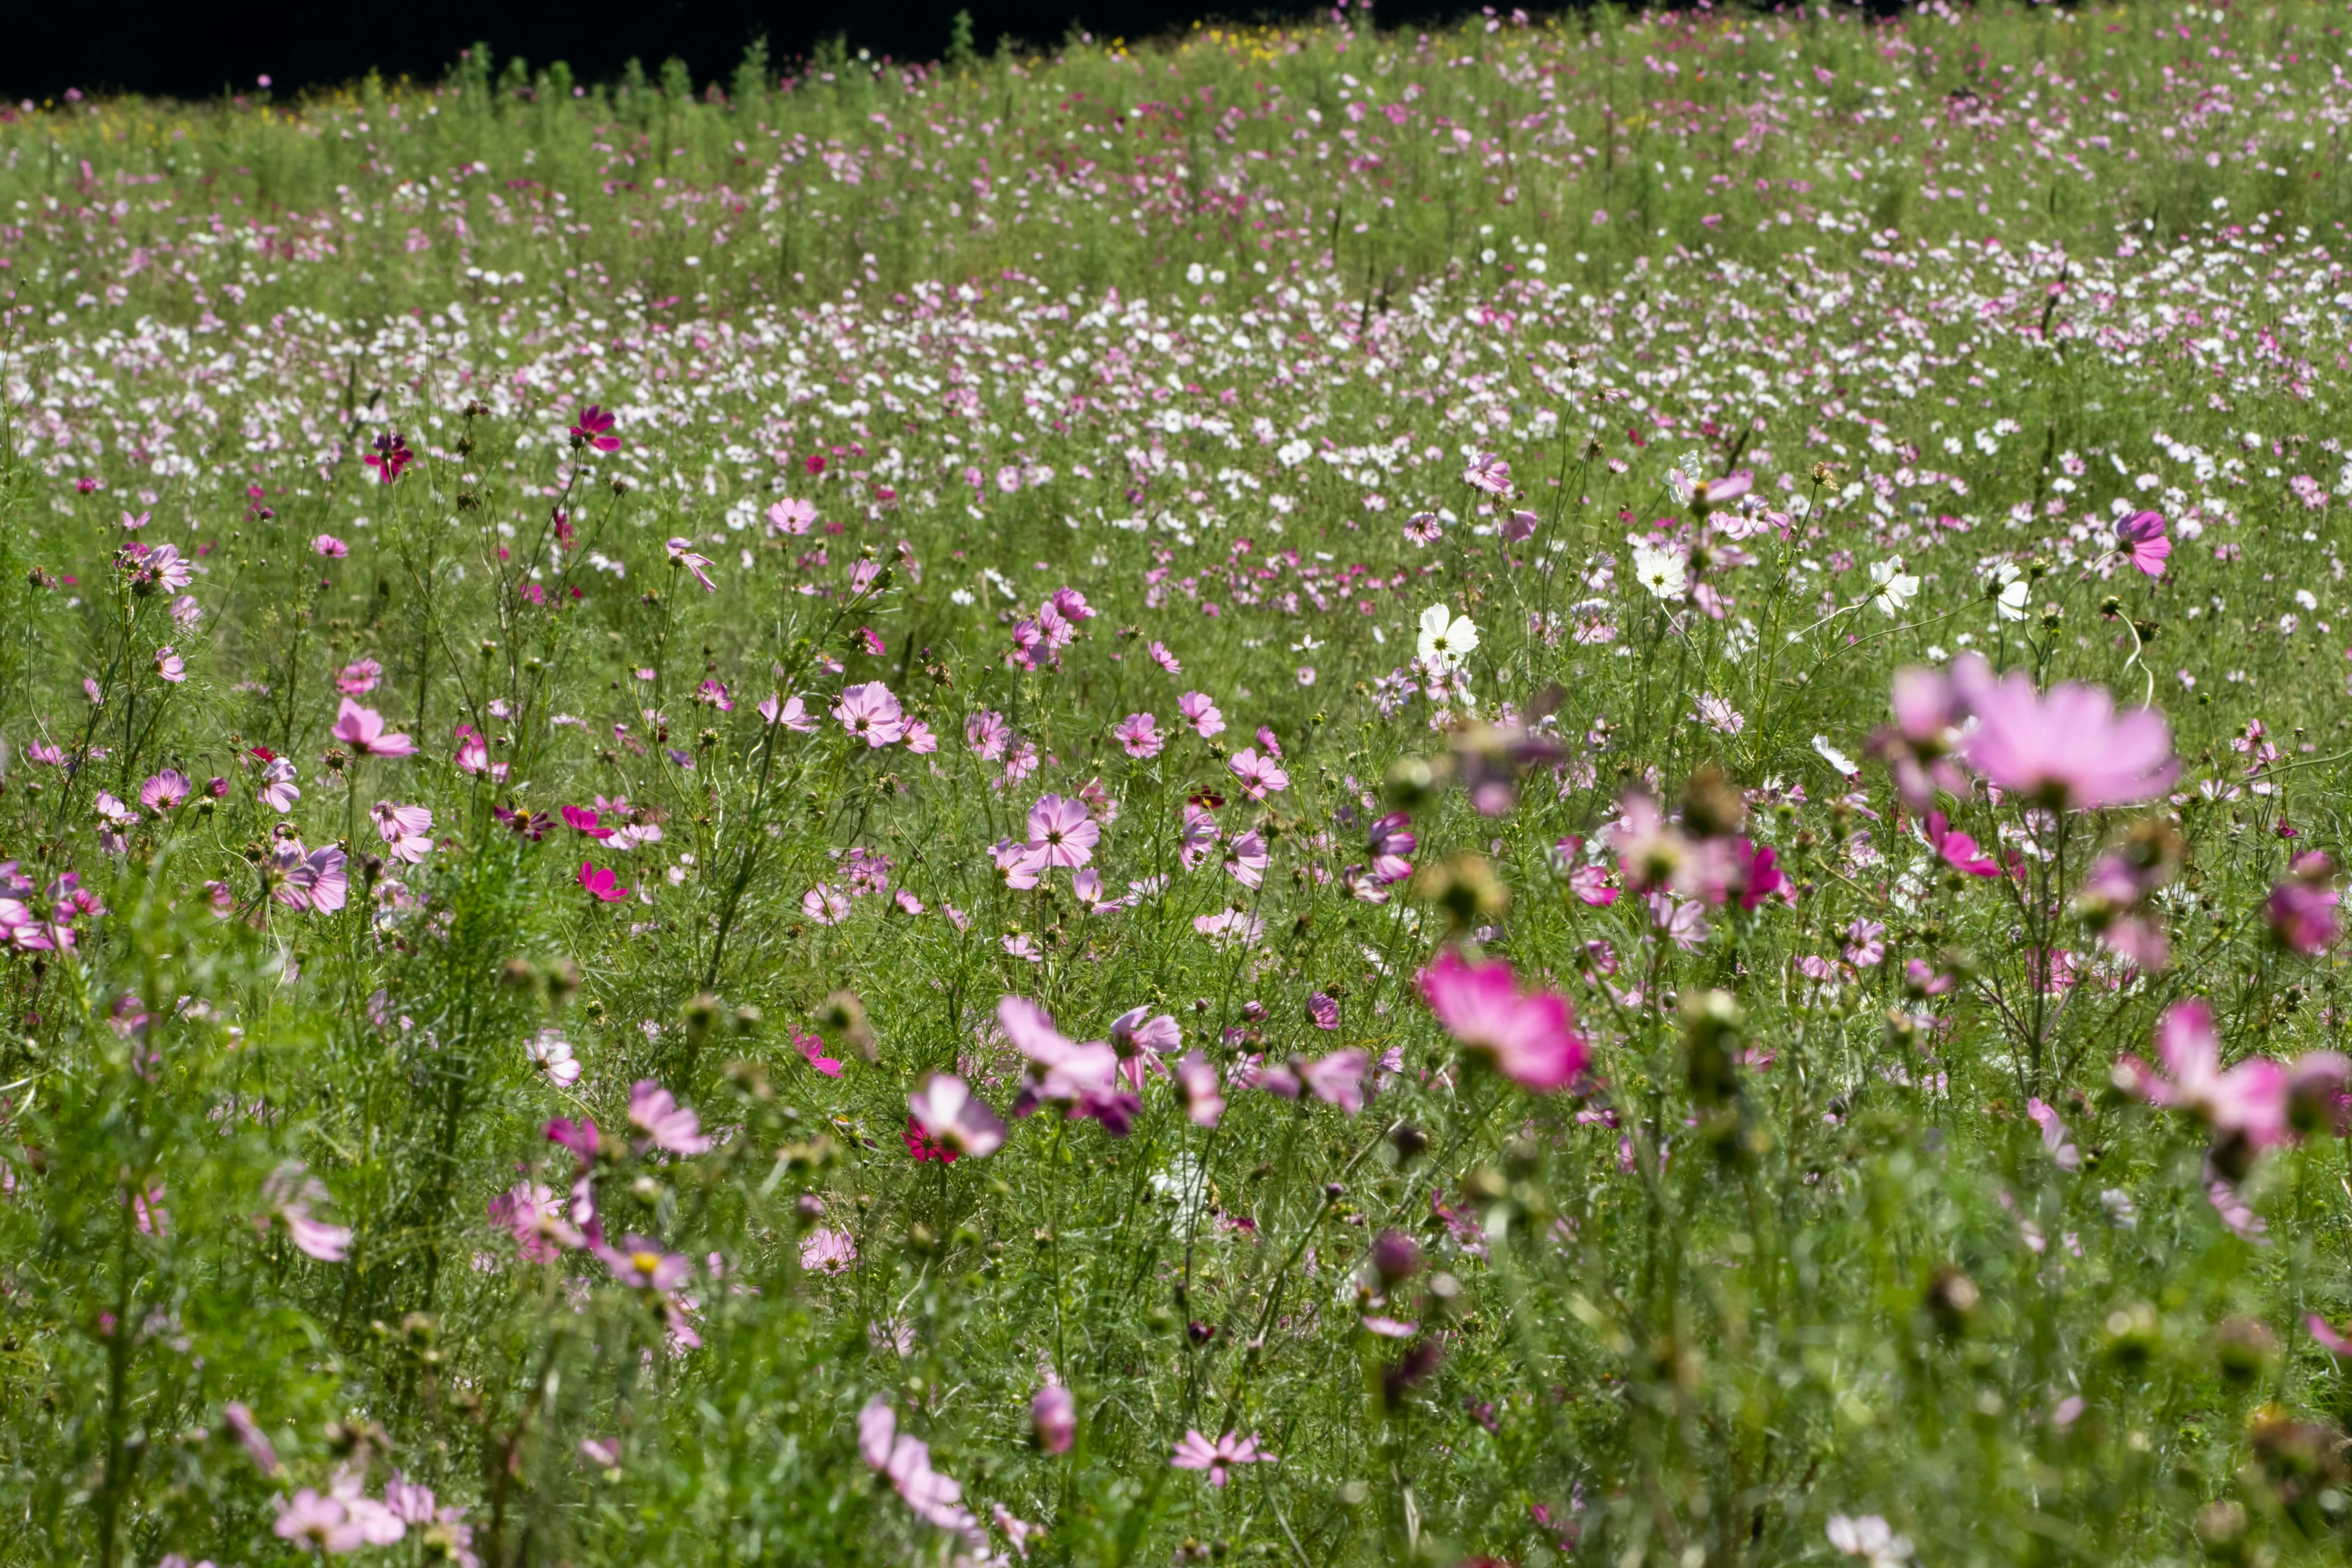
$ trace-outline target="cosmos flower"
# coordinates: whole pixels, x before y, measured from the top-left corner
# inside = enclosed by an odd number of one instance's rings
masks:
[[[932,1074],[908,1099],[909,1112],[928,1135],[961,1154],[981,1159],[1001,1148],[1006,1134],[1005,1125],[961,1079],[950,1074]]]
[[[882,682],[873,682],[845,688],[832,712],[855,738],[863,739],[870,748],[878,748],[900,741],[906,732],[903,710],[896,697]]]
[[[2065,809],[2088,810],[2137,804],[2161,795],[2179,773],[2168,724],[2151,710],[2137,710],[2117,716],[2110,695],[2102,688],[2063,683],[2042,695],[2022,669],[1997,681],[1983,659],[1969,655],[1954,667],[1954,680],[1978,723],[1960,743],[1961,753],[1970,765],[1999,787]]]
[[[614,414],[592,404],[583,410],[576,423],[569,426],[568,434],[574,448],[586,446],[604,453],[616,452],[622,442],[609,434],[616,420]]]
[[[1179,700],[1179,710],[1184,721],[1204,740],[1213,738],[1226,728],[1223,716],[1213,701],[1204,693],[1194,691],[1182,694]]]
[[[708,592],[715,592],[716,585],[706,570],[714,563],[710,558],[695,552],[690,548],[692,541],[683,537],[671,537],[666,542],[667,556],[674,566],[684,566]]]
[[[1075,1401],[1067,1389],[1059,1384],[1048,1383],[1040,1387],[1031,1401],[1030,1409],[1033,1426],[1040,1450],[1050,1457],[1066,1453],[1074,1444],[1076,1421]]]
[[[406,445],[403,437],[398,432],[386,432],[378,436],[373,444],[373,451],[364,455],[362,460],[367,466],[376,468],[381,481],[387,485],[391,484],[414,459],[415,455]]]
[[[2155,510],[2139,510],[2121,519],[2116,524],[2117,551],[2133,567],[2153,579],[2163,576],[2167,560],[2171,551],[2171,542],[2166,532],[2166,520]]]
[[[1683,598],[1688,590],[1687,560],[1682,552],[1644,542],[1636,542],[1633,549],[1633,566],[1635,578],[1652,596],[1664,602]]]
[[[1547,990],[1522,992],[1507,960],[1467,963],[1455,949],[1447,948],[1418,978],[1421,993],[1440,1023],[1471,1058],[1530,1089],[1544,1093],[1569,1086],[1584,1074],[1590,1055],[1585,1040],[1575,1030],[1573,1013],[1565,998]]]
[[[387,847],[386,853],[394,860],[411,864],[419,862],[433,847],[431,834],[434,819],[430,809],[421,805],[405,805],[380,799],[371,809],[381,837]]]
[[[1920,585],[1920,578],[1905,573],[1903,557],[1897,555],[1873,564],[1870,569],[1870,577],[1874,591],[1872,602],[1882,614],[1891,618],[1899,617],[1917,593]]]
[[[1509,464],[1497,455],[1487,452],[1478,452],[1463,474],[1465,482],[1479,491],[1500,497],[1508,495],[1513,488]]]
[[[1147,712],[1130,714],[1111,731],[1129,756],[1149,759],[1159,754],[1165,743],[1165,737],[1156,729],[1156,717]]]
[[[1087,864],[1100,836],[1100,826],[1093,821],[1084,803],[1055,795],[1045,795],[1034,805],[1028,816],[1029,850],[1049,867],[1076,868]]]
[[[1176,1446],[1170,1464],[1176,1468],[1207,1471],[1207,1479],[1213,1487],[1225,1486],[1232,1467],[1251,1463],[1274,1462],[1275,1457],[1259,1449],[1257,1435],[1239,1438],[1234,1432],[1228,1431],[1213,1443],[1196,1429],[1189,1429]]]
[[[2264,1058],[2249,1058],[2223,1070],[2220,1065],[2220,1046],[2209,1004],[2198,997],[2173,1004],[2158,1024],[2156,1043],[2160,1069],[2128,1053],[2116,1062],[2115,1083],[2151,1103],[2188,1110],[2222,1132],[2242,1132],[2257,1149],[2282,1142],[2286,1138],[2287,1071],[2281,1064]]]
[[[1453,616],[1444,604],[1433,604],[1424,610],[1418,624],[1417,656],[1434,673],[1446,673],[1461,668],[1480,642],[1476,626],[1468,616]]]
[[[408,734],[385,731],[385,721],[378,711],[361,707],[347,696],[341,700],[337,718],[331,732],[361,755],[394,759],[414,755],[418,749]]]
[[[1286,790],[1290,782],[1288,773],[1272,757],[1263,757],[1253,748],[1243,748],[1229,760],[1228,767],[1238,782],[1244,793],[1254,800],[1264,800],[1268,794]]]

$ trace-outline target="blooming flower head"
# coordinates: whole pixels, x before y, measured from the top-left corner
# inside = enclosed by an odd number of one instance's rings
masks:
[[[293,1247],[310,1258],[325,1262],[341,1262],[346,1257],[352,1234],[349,1228],[320,1222],[310,1214],[311,1205],[327,1201],[327,1189],[298,1161],[280,1165],[264,1184],[261,1195],[266,1211],[258,1220],[266,1227],[271,1221],[283,1226]]]
[[[345,542],[331,534],[321,532],[312,540],[311,546],[315,552],[322,557],[330,559],[342,559],[348,557],[349,548]]]
[[[2273,938],[2286,950],[2306,957],[2319,957],[2333,948],[2342,933],[2337,910],[2341,897],[2333,884],[2334,864],[2326,854],[2315,851],[2298,857],[2290,864],[2289,876],[2276,885],[2265,904],[2264,916]]]
[[[1403,531],[1408,542],[1419,548],[1435,542],[1443,536],[1443,527],[1433,513],[1421,512],[1412,515],[1406,523]]]
[[[352,747],[357,754],[398,759],[415,754],[418,748],[406,733],[386,732],[384,720],[378,711],[361,707],[347,696],[341,700],[337,718],[331,733]]]
[[[1873,564],[1869,571],[1874,591],[1873,603],[1882,614],[1891,618],[1900,616],[1919,589],[1920,580],[1915,575],[1905,573],[1903,557],[1897,555]]]
[[[1541,1092],[1559,1089],[1579,1079],[1590,1059],[1586,1042],[1575,1030],[1573,1014],[1566,999],[1547,990],[1522,992],[1507,960],[1497,959],[1472,964],[1451,947],[1418,976],[1421,993],[1441,1024],[1472,1058],[1495,1068],[1523,1087]]]
[[[1032,807],[1028,816],[1029,849],[1048,866],[1076,868],[1087,864],[1101,834],[1084,803],[1053,794],[1042,796]]]
[[[908,1099],[909,1112],[928,1135],[960,1154],[983,1158],[1003,1144],[1006,1127],[984,1101],[979,1099],[961,1078],[944,1073],[931,1075]]]
[[[781,535],[800,535],[807,533],[817,519],[817,510],[812,501],[793,498],[785,498],[772,504],[764,514],[771,530]]]
[[[1464,481],[1475,489],[1494,496],[1507,496],[1513,489],[1509,464],[1496,453],[1478,452],[1464,472]]]
[[[1039,1388],[1031,1402],[1031,1414],[1034,1429],[1040,1450],[1050,1456],[1066,1453],[1074,1444],[1076,1426],[1075,1401],[1067,1389],[1059,1384],[1048,1383]]]
[[[383,484],[393,483],[415,457],[398,432],[386,432],[378,436],[373,444],[373,451],[364,455],[362,460],[367,466],[376,468]]]
[[[706,570],[713,564],[711,558],[694,552],[691,549],[692,540],[682,537],[672,537],[666,542],[667,556],[674,566],[681,566],[689,571],[707,592],[715,592],[716,585]]]
[[[2063,808],[2088,810],[2142,803],[2163,794],[2179,773],[2168,724],[2150,709],[2116,714],[2111,696],[2103,689],[2063,682],[2045,694],[2034,691],[2030,677],[2021,669],[1997,681],[1982,659],[1970,655],[1955,667],[1954,679],[1978,722],[1960,745],[1963,757],[1994,785]]]
[[[300,792],[295,784],[296,771],[291,762],[286,758],[271,757],[265,760],[262,773],[262,786],[257,795],[257,799],[282,815],[290,811]]]
[[[1195,691],[1183,693],[1179,700],[1180,712],[1185,721],[1203,739],[1211,739],[1224,730],[1226,725],[1217,706],[1205,693]]]
[[[870,748],[879,748],[901,741],[907,730],[901,705],[887,686],[878,681],[844,688],[840,700],[831,712],[854,736],[864,740]]]
[[[1273,1462],[1276,1457],[1259,1450],[1256,1434],[1244,1438],[1230,1430],[1213,1443],[1196,1429],[1188,1429],[1182,1440],[1176,1445],[1171,1462],[1173,1468],[1206,1471],[1209,1482],[1215,1487],[1225,1486],[1231,1467],[1250,1463]]]
[[[619,1282],[629,1288],[665,1295],[688,1281],[692,1267],[685,1255],[667,1252],[657,1240],[632,1233],[617,1247],[600,1239],[593,1244],[593,1251]]]
[[[158,678],[168,683],[176,684],[184,682],[186,677],[186,667],[184,661],[173,646],[165,645],[157,649],[154,656],[154,665]]]
[[[152,811],[166,811],[174,809],[187,798],[193,787],[189,780],[175,770],[167,768],[147,780],[140,791],[141,804]]]
[[[345,666],[338,674],[336,683],[338,691],[346,696],[362,695],[372,690],[381,680],[383,669],[379,662],[372,658],[362,658]]]
[[[1635,578],[1653,597],[1662,600],[1675,600],[1683,597],[1688,589],[1687,558],[1681,551],[1637,541],[1633,546],[1633,566]]]
[[[2154,510],[2140,510],[2123,518],[2116,522],[2117,552],[2135,568],[2151,578],[2163,576],[2166,561],[2171,551],[2171,542],[2166,532],[2166,520]]]
[[[434,819],[429,808],[380,800],[370,809],[389,855],[394,860],[413,864],[419,861],[433,848],[431,834]]]
[[[1229,760],[1228,766],[1244,793],[1253,800],[1264,800],[1269,793],[1277,793],[1286,789],[1290,782],[1288,773],[1272,757],[1263,757],[1253,748],[1244,748]]]
[[[2223,1133],[2242,1133],[2256,1149],[2283,1142],[2286,1135],[2287,1071],[2281,1064],[2264,1058],[2252,1058],[2223,1070],[2220,1065],[2220,1045],[2210,1005],[2200,997],[2174,1003],[2158,1023],[2156,1043],[2161,1071],[2130,1053],[2118,1059],[2114,1075],[2116,1084],[2154,1104],[2189,1110]]]
[[[1443,603],[1430,605],[1420,617],[1417,642],[1417,655],[1433,673],[1446,673],[1460,668],[1479,644],[1479,634],[1469,616],[1454,616]]]
[[[703,1153],[712,1148],[712,1140],[700,1131],[698,1113],[678,1104],[674,1096],[656,1080],[643,1079],[634,1084],[626,1118],[639,1136],[639,1153],[658,1150],[686,1155]]]
[[[1121,723],[1113,728],[1113,733],[1129,755],[1148,760],[1159,754],[1165,743],[1165,737],[1157,730],[1155,715],[1146,712],[1129,714]]]
[[[593,898],[605,902],[620,902],[630,897],[632,889],[617,884],[617,874],[615,869],[597,868],[584,859],[575,876],[576,882]]]
[[[569,426],[569,435],[573,447],[591,447],[599,451],[608,453],[618,450],[621,441],[609,433],[616,421],[614,414],[592,404],[582,411],[577,422]]]

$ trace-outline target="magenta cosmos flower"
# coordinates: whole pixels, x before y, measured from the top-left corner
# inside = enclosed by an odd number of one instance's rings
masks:
[[[960,1077],[944,1073],[933,1075],[908,1099],[911,1116],[929,1138],[958,1154],[980,1158],[993,1152],[1005,1142],[1006,1126]]]
[[[1575,1029],[1573,1013],[1566,999],[1549,991],[1521,992],[1507,960],[1472,964],[1450,948],[1418,976],[1423,995],[1442,1025],[1473,1059],[1485,1063],[1523,1087],[1541,1092],[1558,1090],[1582,1076],[1590,1060],[1587,1044]]]
[[[401,758],[415,754],[418,748],[408,734],[386,731],[384,718],[375,710],[359,706],[349,696],[341,699],[331,733],[359,754],[387,758]]]
[[[1172,1468],[1205,1471],[1212,1486],[1225,1486],[1230,1468],[1243,1464],[1275,1462],[1275,1456],[1260,1451],[1256,1435],[1242,1438],[1230,1430],[1213,1444],[1196,1429],[1188,1429],[1182,1440],[1176,1445],[1171,1461]]]
[[[869,747],[877,748],[893,743],[903,738],[906,729],[901,704],[882,682],[870,682],[844,689],[839,703],[832,710],[833,716],[843,722],[852,735],[866,741]]]
[[[599,451],[608,453],[618,450],[621,441],[609,433],[616,421],[614,414],[591,404],[581,413],[578,422],[568,427],[573,447],[589,446]]]
[[[1955,667],[1955,681],[1979,722],[1961,742],[1962,754],[1978,772],[1999,787],[2064,808],[2089,810],[2143,803],[2162,795],[2179,773],[2168,723],[2150,709],[2117,714],[2105,689],[2065,683],[2039,694],[2022,670],[1997,681],[1982,659],[1972,658]]]
[[[391,484],[414,459],[414,454],[398,432],[388,432],[379,436],[373,444],[374,450],[362,458],[366,465],[378,470],[382,482]]]
[[[2165,563],[2171,551],[2171,542],[2166,533],[2166,521],[2158,512],[2144,510],[2120,520],[2116,524],[2117,551],[2133,567],[2151,577],[2161,577],[2165,571]]]

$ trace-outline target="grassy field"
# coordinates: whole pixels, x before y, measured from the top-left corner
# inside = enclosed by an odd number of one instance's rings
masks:
[[[1424,34],[1330,24],[886,66],[842,52],[698,85],[674,65],[607,84],[472,50],[445,83],[196,104],[94,100],[0,110],[0,1562],[631,1563],[1945,1564],[2337,1563],[2352,1535],[2352,1068],[2336,1053],[2352,663],[2345,575],[2348,21],[2321,5],[1955,9],[1938,2],[1881,22],[1842,9],[1494,18]]]

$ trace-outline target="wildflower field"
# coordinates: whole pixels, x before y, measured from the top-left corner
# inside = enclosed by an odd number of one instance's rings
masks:
[[[949,51],[921,67],[829,49],[703,85],[675,63],[604,83],[471,49],[446,81],[187,105],[72,97],[0,116],[0,1563],[477,1564],[2136,1564],[2340,1563],[2352,1536],[2352,1063],[2336,1050],[2352,720],[2344,401],[2352,385],[2352,11],[2316,3],[1956,9],[1494,15],[1424,34],[1344,8],[1307,27]]]

